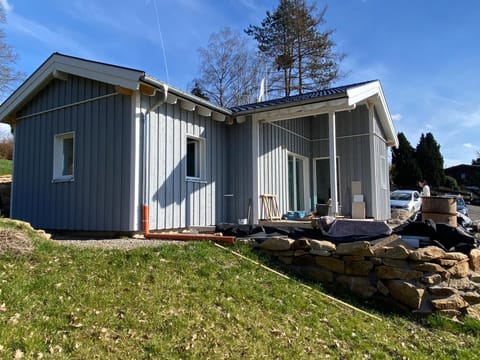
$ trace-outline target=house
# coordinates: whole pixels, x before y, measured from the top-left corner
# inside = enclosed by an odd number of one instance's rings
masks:
[[[480,187],[480,165],[473,165],[461,164],[459,165],[453,166],[445,169],[445,174],[452,177],[456,180],[459,185],[464,186],[478,190],[479,185]]]
[[[36,228],[73,230],[134,232],[142,230],[142,224],[149,230],[211,225],[246,218],[255,223],[263,216],[260,195],[268,193],[278,194],[280,211],[314,209],[316,204],[332,199],[332,213],[350,216],[352,203],[351,181],[360,181],[366,207],[366,216],[384,220],[390,217],[387,153],[389,147],[399,143],[379,81],[372,81],[226,109],[170,86],[138,70],[54,53],[0,106],[0,120],[12,126],[15,141],[11,209],[11,217],[28,221]]]

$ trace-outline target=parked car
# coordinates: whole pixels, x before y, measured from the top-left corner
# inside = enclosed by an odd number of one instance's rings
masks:
[[[391,193],[390,197],[390,201],[391,209],[401,209],[406,210],[412,212],[416,212],[420,210],[422,202],[421,196],[419,192],[415,190],[396,190]]]
[[[458,195],[446,195],[449,197],[455,198],[456,200],[457,208],[457,212],[458,212],[468,217],[469,217],[469,213],[467,205],[463,197]]]

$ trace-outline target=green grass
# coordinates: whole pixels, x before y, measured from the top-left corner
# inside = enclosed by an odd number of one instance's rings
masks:
[[[366,308],[383,319],[379,321],[326,300],[314,291],[309,290],[294,281],[284,279],[208,243],[190,243],[183,246],[166,245],[156,248],[142,248],[129,251],[89,249],[59,246],[52,242],[35,238],[35,252],[25,256],[0,255],[0,358],[10,358],[21,352],[28,358],[36,358],[40,354],[47,358],[84,359],[205,359],[244,359],[320,359],[324,358],[363,359],[452,359],[471,359],[480,357],[480,330],[477,322],[459,325],[433,317],[423,321]],[[243,253],[254,259],[263,260],[247,248],[238,246]],[[6,220],[2,220],[0,226],[9,226]]]
[[[7,175],[12,174],[12,160],[0,159],[0,175]]]

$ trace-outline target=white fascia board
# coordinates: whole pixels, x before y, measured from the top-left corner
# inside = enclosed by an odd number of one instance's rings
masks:
[[[327,113],[354,109],[354,105],[348,104],[348,98],[340,98],[331,100],[295,106],[273,110],[260,112],[253,114],[256,120],[271,122],[304,117],[318,115]]]
[[[115,66],[66,56],[59,54],[54,54],[45,62],[4,102],[0,108],[0,119],[2,120],[23,103],[32,97],[58,72],[75,75],[119,86],[133,90],[137,90],[139,86],[139,79],[144,74],[142,71]]]
[[[352,88],[347,90],[348,102],[350,104],[357,104],[370,99],[374,104],[380,117],[380,121],[387,137],[388,145],[398,147],[398,140],[396,132],[383,92],[380,82],[378,80],[367,84]]]

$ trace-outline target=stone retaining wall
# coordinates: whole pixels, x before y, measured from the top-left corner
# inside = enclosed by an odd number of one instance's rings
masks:
[[[392,236],[371,242],[363,241],[335,244],[331,242],[304,238],[297,240],[284,237],[270,238],[256,245],[262,251],[299,271],[305,276],[313,280],[341,285],[358,295],[367,298],[377,296],[386,298],[411,311],[426,314],[437,312],[450,316],[461,316],[466,315],[480,319],[480,250],[475,249],[468,255],[458,252],[446,252],[434,246],[412,249],[397,236]]]

